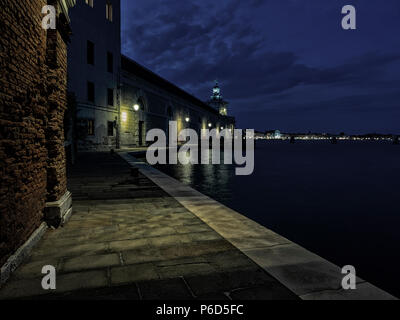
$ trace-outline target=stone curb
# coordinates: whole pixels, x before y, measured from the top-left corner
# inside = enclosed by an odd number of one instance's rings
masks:
[[[33,249],[40,240],[45,233],[48,228],[47,224],[43,222],[33,233],[27,241],[10,257],[8,259],[5,264],[1,268],[0,288],[3,284],[4,285],[11,275],[18,267],[29,255]]]

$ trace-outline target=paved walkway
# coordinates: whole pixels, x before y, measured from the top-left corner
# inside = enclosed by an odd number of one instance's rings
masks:
[[[199,218],[143,175],[131,176],[131,167],[115,153],[83,154],[69,175],[69,190],[73,193],[74,209],[72,217],[65,227],[57,230],[49,230],[26,262],[18,268],[9,281],[0,291],[0,299],[19,298],[50,299],[219,299],[297,299],[299,298]],[[41,289],[41,270],[44,265],[54,265],[57,271],[57,290],[50,293]]]

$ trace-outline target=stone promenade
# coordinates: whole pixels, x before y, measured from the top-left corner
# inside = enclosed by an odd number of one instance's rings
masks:
[[[82,154],[76,166],[69,171],[69,189],[73,194],[73,214],[69,222],[62,228],[48,231],[25,263],[19,267],[5,286],[0,289],[0,299],[129,299],[133,300],[174,299],[217,299],[226,300],[249,299],[298,299],[298,297],[190,211],[141,174],[136,177],[131,168],[118,154],[100,153],[92,154]],[[41,286],[42,277],[41,270],[44,265],[53,265],[57,271],[57,290],[50,292],[44,291]]]

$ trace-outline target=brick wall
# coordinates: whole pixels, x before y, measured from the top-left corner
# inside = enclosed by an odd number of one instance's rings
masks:
[[[66,102],[66,44],[59,31],[46,31],[41,28],[42,6],[53,3],[44,0],[32,0],[26,1],[2,0],[2,7],[0,13],[0,30],[2,30],[0,40],[0,267],[13,252],[26,241],[35,229],[42,223],[45,202],[57,200],[66,190],[65,159],[63,141],[63,118]]]
[[[46,129],[46,146],[48,151],[47,168],[47,201],[56,201],[67,191],[66,172],[66,160],[64,142],[64,117],[67,106],[67,48],[66,43],[67,39],[62,38],[63,33],[57,32],[66,27],[59,20],[57,30],[49,30],[47,34],[47,75],[46,82],[47,86],[48,108],[48,123]],[[47,0],[49,4],[56,5],[57,0]]]

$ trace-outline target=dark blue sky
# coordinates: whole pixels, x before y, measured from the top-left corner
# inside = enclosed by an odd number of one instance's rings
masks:
[[[203,100],[209,99],[214,79],[218,78],[221,84],[223,96],[230,102],[230,113],[237,117],[238,126],[264,130],[338,132],[356,133],[373,132],[400,133],[400,0],[235,0],[122,0],[122,29],[123,53]],[[348,3],[357,8],[357,30],[343,30],[341,26],[341,8]]]

